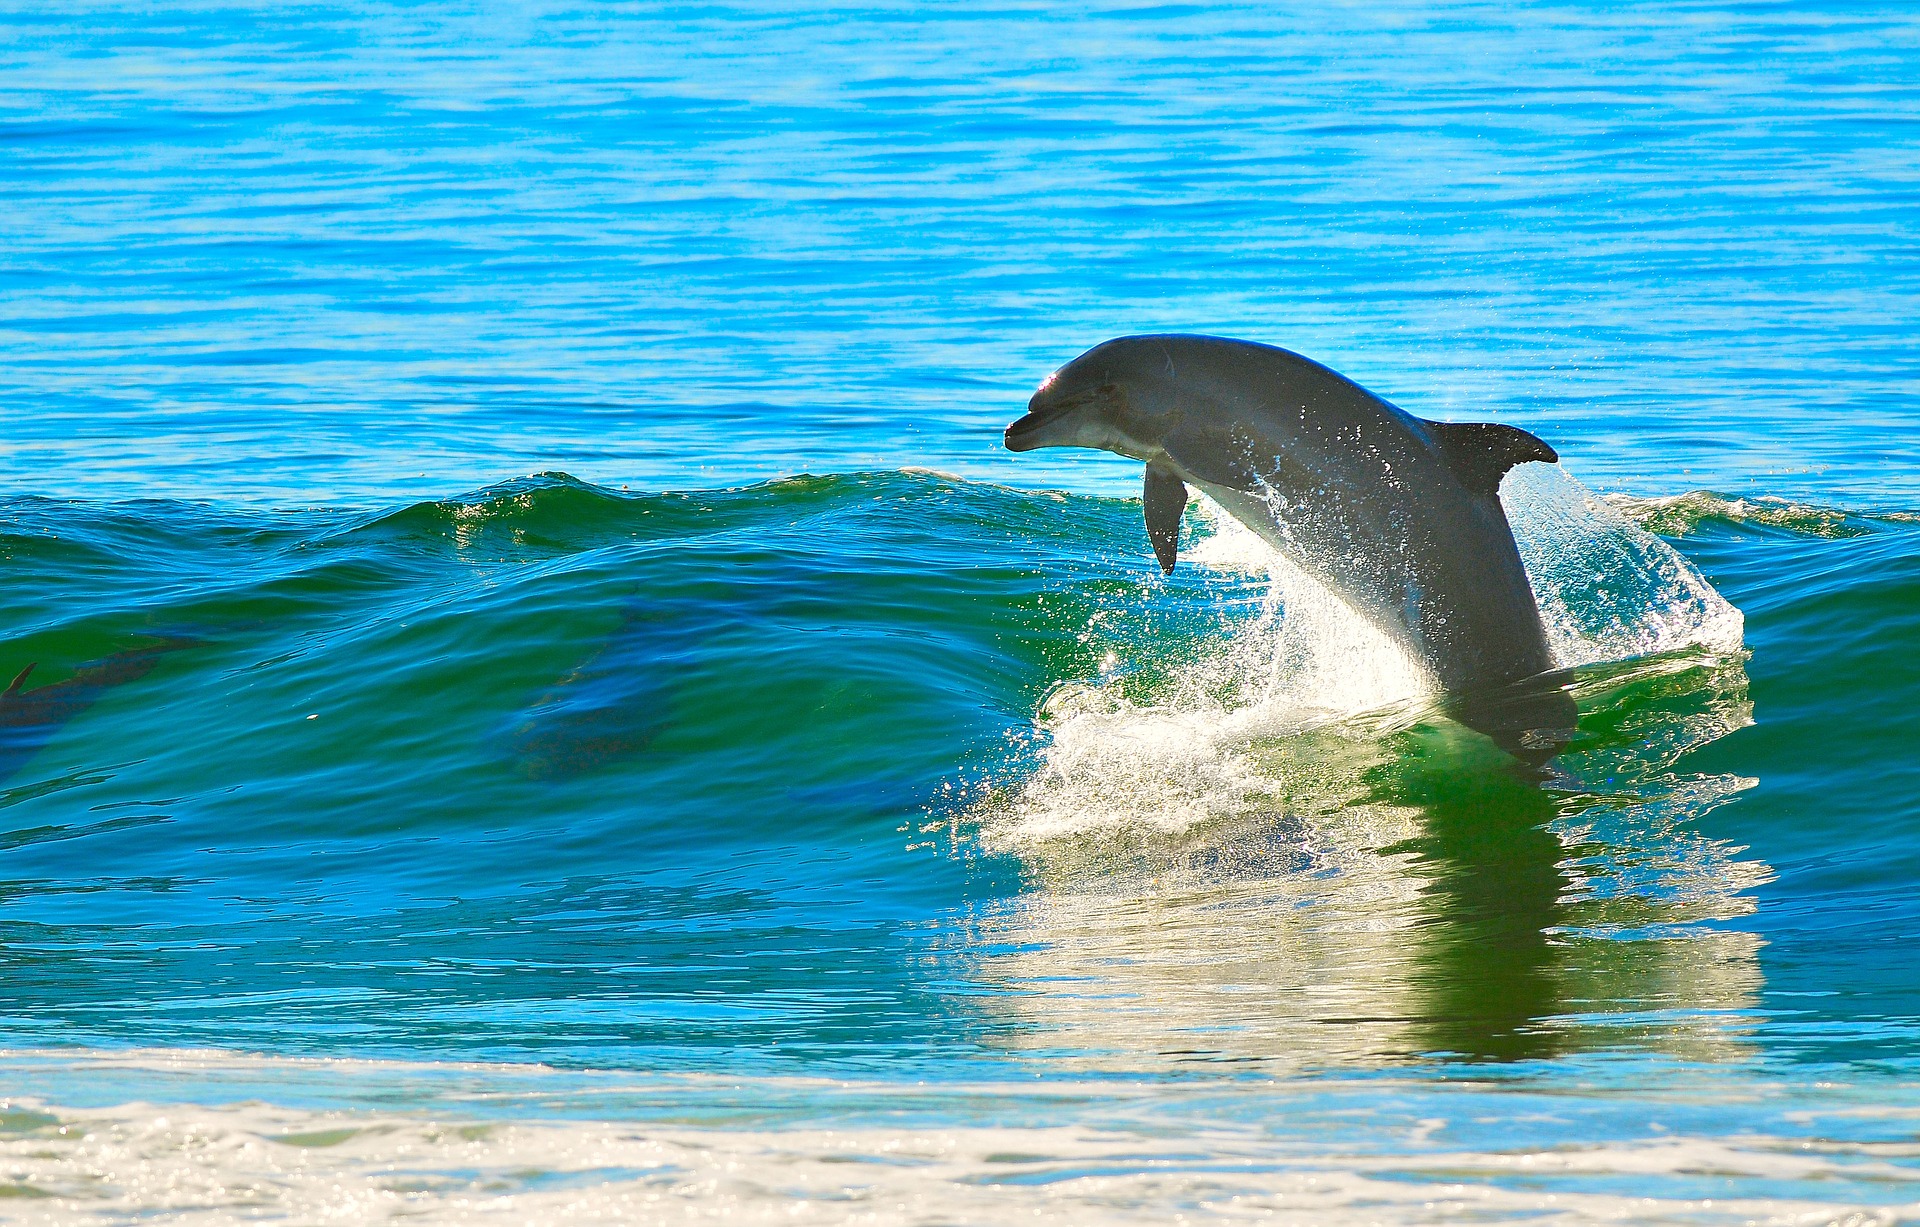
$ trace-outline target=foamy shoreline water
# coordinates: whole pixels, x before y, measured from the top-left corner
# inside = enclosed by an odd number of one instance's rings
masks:
[[[1920,1212],[1920,1144],[1782,1135],[1758,1129],[1722,1134],[1687,1132],[1685,1103],[1705,1088],[1683,1070],[1673,1095],[1649,1107],[1676,1113],[1675,1127],[1654,1124],[1635,1139],[1578,1136],[1582,1098],[1469,1082],[1454,1088],[1397,1080],[1346,1091],[1395,1104],[1362,1141],[1339,1082],[1288,1090],[1256,1080],[1235,1090],[1117,1080],[910,1088],[888,1083],[679,1078],[521,1066],[263,1058],[233,1052],[148,1050],[0,1052],[0,1070],[45,1078],[143,1075],[192,1094],[229,1082],[330,1096],[409,1097],[438,1078],[473,1081],[473,1101],[422,1107],[300,1107],[255,1098],[70,1107],[26,1096],[0,1106],[0,1156],[10,1221],[39,1224],[134,1221],[157,1215],[191,1225],[252,1222],[567,1223],[672,1222],[823,1223],[1137,1223],[1206,1220],[1410,1223],[1509,1216],[1550,1223],[1897,1223]],[[692,1103],[801,1097],[821,1106],[823,1095],[905,1113],[900,1124],[699,1127],[684,1120]],[[1081,1119],[1039,1124],[933,1124],[910,1117],[921,1094],[950,1120],[1036,1093]],[[1485,1149],[1457,1145],[1476,1115],[1503,1110],[1537,1117],[1538,1143]],[[1919,1102],[1816,1114],[1856,1135],[1920,1116]],[[1234,1123],[1220,1106],[1247,1106],[1276,1090],[1303,1110],[1292,1128],[1283,1113]],[[610,1117],[591,1113],[594,1100],[624,1093],[652,1101],[657,1109]],[[1607,1094],[1586,1101],[1604,1135]],[[1779,1085],[1747,1084],[1739,1094],[1779,1094]]]

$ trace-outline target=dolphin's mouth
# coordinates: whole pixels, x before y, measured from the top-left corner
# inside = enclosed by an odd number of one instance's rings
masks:
[[[1006,427],[1004,434],[1004,445],[1010,451],[1021,452],[1045,446],[1045,441],[1040,436],[1041,429],[1062,415],[1066,407],[1056,406],[1043,410],[1030,412]]]
[[[1020,452],[1056,444],[1055,440],[1046,437],[1046,429],[1087,403],[1089,398],[1083,395],[1057,401],[1044,407],[1034,407],[1031,400],[1029,412],[1008,426],[1004,433],[1004,444],[1009,451]],[[1046,389],[1033,398],[1037,401]]]

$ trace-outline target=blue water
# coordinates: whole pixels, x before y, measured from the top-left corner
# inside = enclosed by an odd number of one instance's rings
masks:
[[[1920,696],[1920,364],[1907,341],[1920,307],[1920,25],[1898,6],[1386,4],[1345,8],[74,7],[0,14],[0,685],[33,664],[0,747],[0,1175],[45,1220],[462,1217],[469,1196],[528,1221],[637,1221],[695,1209],[753,1220],[1005,1221],[1279,1212],[1305,1222],[1469,1217],[1710,1222],[1918,1216],[1920,810],[1909,716]],[[1238,335],[1303,351],[1420,415],[1518,423],[1554,444],[1573,478],[1517,471],[1504,496],[1582,707],[1580,735],[1539,786],[1399,686],[1394,660],[1205,507],[1188,514],[1188,563],[1163,582],[1141,531],[1137,465],[1095,452],[1005,453],[999,435],[1046,373],[1106,336],[1158,329]]]

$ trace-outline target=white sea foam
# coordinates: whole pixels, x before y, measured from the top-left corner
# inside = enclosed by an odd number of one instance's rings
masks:
[[[911,1125],[723,1129],[648,1121],[361,1108],[326,1110],[263,1103],[125,1103],[89,1108],[11,1099],[0,1112],[0,1184],[11,1223],[50,1225],[161,1220],[198,1227],[242,1223],[577,1224],[693,1223],[802,1224],[1112,1224],[1210,1221],[1423,1223],[1456,1218],[1521,1218],[1537,1223],[1895,1223],[1920,1213],[1920,1175],[1905,1161],[1911,1150],[1825,1139],[1818,1147],[1758,1130],[1616,1142],[1552,1138],[1495,1151],[1443,1146],[1429,1140],[1490,1106],[1472,1094],[1455,1107],[1444,1089],[1423,1092],[1416,1120],[1381,1132],[1378,1145],[1352,1133],[1171,1116],[1150,1122]],[[1088,1102],[1166,1095],[1141,1084],[1087,1083],[1053,1088]],[[342,1077],[386,1076],[401,1088],[424,1067],[342,1061]],[[255,1077],[275,1061],[202,1052],[194,1061],[207,1076],[232,1065]],[[171,1069],[176,1054],[152,1050],[110,1056],[128,1074]],[[333,1062],[281,1062],[323,1079]],[[980,1087],[982,1103],[1032,1088]],[[1388,1090],[1372,1080],[1363,1091],[1370,1103]],[[767,1079],[766,1091],[784,1095],[790,1080]],[[508,1067],[522,1082],[540,1075]],[[1878,1109],[1894,1125],[1898,1108]],[[77,1068],[93,1058],[67,1054]]]
[[[1855,536],[1867,531],[1856,515],[1831,507],[1794,501],[1776,496],[1728,497],[1708,491],[1693,491],[1678,495],[1641,497],[1617,493],[1606,495],[1608,505],[1643,528],[1671,535],[1685,535],[1694,532],[1703,521],[1714,520],[1786,530],[1797,534],[1829,538]],[[1883,512],[1872,518],[1899,521],[1914,518],[1905,514]]]
[[[1744,625],[1742,613],[1723,598],[1690,562],[1668,544],[1634,524],[1556,465],[1524,464],[1511,471],[1502,487],[1502,498],[1538,601],[1556,661],[1563,667],[1624,660],[1694,647],[1731,654],[1742,648]]]
[[[1177,668],[1149,703],[1129,698],[1112,682],[1065,685],[1048,696],[1039,715],[1045,739],[1041,769],[982,816],[988,844],[1017,850],[1094,832],[1180,832],[1258,812],[1300,813],[1340,808],[1353,794],[1352,781],[1379,755],[1368,744],[1376,733],[1432,713],[1433,681],[1415,659],[1328,588],[1295,566],[1229,514],[1203,497],[1197,500],[1203,531],[1183,555],[1192,565],[1265,583],[1256,613]],[[1510,473],[1502,493],[1558,665],[1571,667],[1700,649],[1712,656],[1739,652],[1743,617],[1672,547],[1626,520],[1555,465],[1527,464]],[[1278,743],[1320,729],[1309,763],[1293,771]]]
[[[1695,646],[1731,653],[1742,647],[1743,618],[1685,557],[1578,482],[1559,465],[1522,464],[1507,474],[1500,494],[1545,622],[1556,661],[1562,667],[1621,660]],[[1288,673],[1300,691],[1322,696],[1336,706],[1373,705],[1418,691],[1421,668],[1330,591],[1285,560],[1262,539],[1204,497],[1199,504],[1209,531],[1186,556],[1196,565],[1247,574],[1271,573],[1278,602],[1296,623],[1288,638],[1303,659]]]

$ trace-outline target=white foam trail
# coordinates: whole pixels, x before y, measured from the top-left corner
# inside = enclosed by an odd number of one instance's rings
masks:
[[[1198,509],[1211,530],[1188,555],[1194,565],[1222,571],[1265,575],[1269,584],[1259,618],[1241,629],[1219,667],[1261,679],[1254,704],[1335,718],[1431,694],[1434,682],[1421,664],[1332,590],[1300,569],[1225,511],[1202,496]]]
[[[1560,667],[1630,659],[1695,646],[1732,654],[1743,644],[1743,617],[1686,558],[1588,490],[1559,465],[1529,463],[1509,471],[1500,493]],[[1418,694],[1424,687],[1421,668],[1323,585],[1305,575],[1229,514],[1202,497],[1199,509],[1213,531],[1187,555],[1194,564],[1241,573],[1269,572],[1274,578],[1276,599],[1294,624],[1286,645],[1295,649],[1295,666],[1275,668],[1296,682],[1291,689],[1321,697],[1330,708],[1354,711]]]
[[[1063,685],[1048,697],[1039,716],[1050,734],[1042,770],[1022,791],[1017,820],[996,825],[993,834],[1019,842],[1051,839],[1093,826],[1120,825],[1171,833],[1263,808],[1287,782],[1285,773],[1247,753],[1255,745],[1292,737],[1350,714],[1426,692],[1424,679],[1384,637],[1351,614],[1279,596],[1275,591],[1261,614],[1222,645],[1222,652],[1181,667],[1164,702],[1146,707],[1126,700],[1115,685]],[[1223,699],[1236,679],[1252,683]],[[1342,658],[1353,666],[1342,674]]]
[[[1022,791],[1015,806],[986,828],[991,842],[1009,845],[1051,840],[1093,827],[1124,827],[1172,833],[1262,808],[1286,782],[1247,753],[1253,747],[1334,723],[1347,716],[1416,702],[1433,691],[1431,679],[1413,658],[1326,587],[1295,566],[1203,495],[1195,501],[1208,530],[1185,555],[1191,565],[1246,577],[1262,586],[1255,613],[1198,657],[1180,664],[1153,704],[1130,702],[1116,684],[1066,684],[1049,695],[1038,716],[1049,735],[1044,768]]]
[[[989,845],[1014,849],[1093,830],[1178,832],[1260,811],[1326,808],[1347,775],[1318,748],[1306,798],[1262,746],[1374,712],[1381,728],[1429,708],[1435,684],[1419,663],[1328,588],[1302,571],[1203,495],[1195,500],[1206,530],[1183,554],[1192,565],[1266,584],[1256,612],[1197,658],[1178,665],[1151,702],[1130,701],[1114,683],[1065,684],[1049,696],[1038,716],[1047,736],[1043,767],[981,823]],[[1558,665],[1572,667],[1702,647],[1721,655],[1740,650],[1743,617],[1676,550],[1623,518],[1555,465],[1526,464],[1510,472],[1502,493]],[[1352,746],[1333,758],[1367,756]]]

